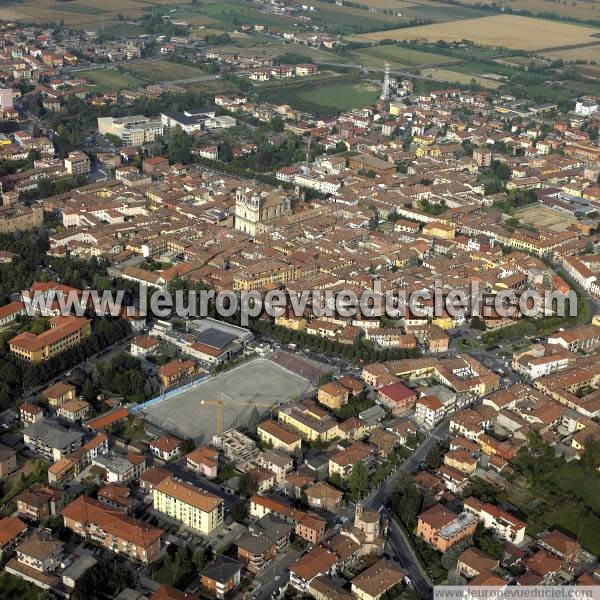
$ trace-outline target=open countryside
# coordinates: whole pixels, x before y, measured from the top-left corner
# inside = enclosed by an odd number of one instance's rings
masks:
[[[591,36],[600,33],[600,29],[565,23],[512,15],[496,15],[474,19],[462,20],[403,29],[377,32],[356,36],[356,40],[376,41],[383,39],[406,40],[425,40],[433,43],[439,40],[454,41],[469,40],[484,46],[503,47],[525,50],[533,50],[569,44],[574,44],[597,41]]]

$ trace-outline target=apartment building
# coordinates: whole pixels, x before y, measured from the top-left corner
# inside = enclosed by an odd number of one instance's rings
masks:
[[[592,324],[570,329],[556,333],[548,337],[548,344],[556,344],[571,352],[581,351],[582,352],[592,352],[600,346],[600,326]]]
[[[418,516],[417,529],[417,536],[421,538],[437,550],[443,553],[462,540],[471,535],[475,532],[477,525],[477,518],[469,512],[465,512],[457,514],[439,504],[435,504]]]
[[[260,518],[268,514],[272,514],[294,525],[296,535],[314,544],[318,542],[324,535],[326,528],[326,522],[316,515],[310,514],[303,511],[297,510],[284,503],[269,497],[255,495],[250,498],[250,514],[251,516]]]
[[[163,135],[164,127],[160,119],[151,119],[142,115],[129,116],[117,118],[111,117],[98,117],[98,128],[100,135],[110,134],[120,138],[125,146],[137,146],[155,141],[156,137]]]
[[[81,495],[63,509],[62,514],[65,527],[82,537],[91,539],[112,551],[143,563],[149,563],[157,558],[160,550],[160,540],[163,530],[147,526],[125,515],[122,511],[109,508],[102,503],[86,496]]]
[[[290,582],[292,586],[302,592],[307,592],[313,580],[323,575],[330,575],[336,572],[337,555],[320,546],[317,546],[305,554],[289,566],[290,576]]]
[[[369,567],[353,579],[351,590],[353,595],[360,600],[378,600],[391,590],[401,584],[406,573],[395,565],[387,560],[383,558],[378,561]]]
[[[197,371],[196,365],[193,361],[178,359],[179,360],[174,360],[160,367],[158,374],[162,384],[165,387],[169,387],[192,377]]]
[[[272,420],[262,421],[258,426],[257,432],[261,440],[267,444],[271,445],[276,449],[282,449],[290,453],[297,449],[301,449],[301,436]]]
[[[248,571],[255,574],[263,570],[276,556],[285,554],[289,546],[291,532],[294,528],[293,525],[271,514],[267,514],[250,525],[247,533],[243,534],[236,542],[238,559],[243,563]]]
[[[331,409],[338,410],[344,405],[348,403],[349,395],[349,390],[339,383],[335,381],[330,381],[318,387],[317,399],[319,403]]]
[[[186,526],[205,535],[210,534],[213,530],[222,525],[224,516],[224,503],[222,499],[181,480],[176,479],[172,477],[168,477],[153,487],[153,501],[154,509],[180,521]]]
[[[338,429],[336,419],[325,410],[319,407],[314,402],[306,401],[293,404],[288,404],[278,409],[278,419],[281,423],[290,427],[294,430],[298,432],[301,437],[309,441],[322,440],[330,440],[337,436]]]
[[[58,425],[44,421],[34,423],[23,429],[23,439],[24,443],[29,449],[55,461],[57,461],[81,447],[83,442],[83,433],[72,430],[68,430]]]
[[[336,475],[345,480],[349,477],[356,465],[360,462],[364,463],[368,469],[374,455],[373,448],[361,442],[354,442],[348,446],[340,446],[329,458],[328,469],[329,477]]]
[[[26,311],[25,306],[22,302],[15,301],[8,304],[0,308],[0,328],[12,322],[17,319],[17,317],[26,315]]]
[[[506,540],[517,545],[521,544],[524,540],[526,524],[522,521],[493,505],[489,503],[484,503],[473,497],[469,497],[464,502],[464,510],[477,517],[483,523],[485,527],[493,529],[496,534]]]
[[[70,152],[64,160],[64,163],[68,173],[73,176],[90,173],[90,161],[87,155],[79,150],[74,152]]]
[[[242,563],[228,556],[220,555],[209,565],[202,572],[200,578],[200,582],[202,589],[204,595],[219,600],[224,600],[231,597],[235,589],[239,586],[241,577],[240,574],[243,567]]]
[[[63,381],[59,381],[45,389],[42,393],[42,397],[47,400],[49,405],[55,408],[59,407],[66,403],[76,399],[76,387]]]

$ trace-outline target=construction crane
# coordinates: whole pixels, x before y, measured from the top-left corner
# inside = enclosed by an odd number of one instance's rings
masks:
[[[220,435],[223,431],[223,409],[224,403],[222,398],[215,400],[201,400],[201,405],[207,405],[216,406],[216,417],[215,430],[217,435]],[[236,406],[253,407],[272,408],[276,405],[272,403],[249,403],[236,403]]]

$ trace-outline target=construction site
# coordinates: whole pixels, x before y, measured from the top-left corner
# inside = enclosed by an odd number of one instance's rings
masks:
[[[257,408],[261,414],[267,414],[278,406],[289,401],[307,397],[314,393],[315,387],[309,380],[268,359],[257,358],[221,374],[202,381],[195,385],[139,411],[148,422],[179,437],[190,437],[198,443],[207,443],[215,436],[233,427],[242,426],[246,423],[253,408]]]

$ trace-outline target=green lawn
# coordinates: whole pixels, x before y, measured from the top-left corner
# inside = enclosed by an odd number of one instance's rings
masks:
[[[596,529],[587,523],[587,519],[589,512],[583,507],[577,504],[567,505],[546,514],[544,519],[550,528],[557,526],[562,528],[569,532],[575,538],[579,536],[583,548],[596,555],[600,555],[600,538]]]
[[[554,470],[548,479],[549,490],[554,489],[549,486],[557,486],[565,495],[563,503],[552,500],[556,494],[549,492],[536,493],[515,485],[509,485],[506,490],[507,500],[516,506],[527,515],[527,532],[531,535],[537,535],[546,529],[561,527],[575,537],[580,536],[583,547],[594,554],[600,554],[600,540],[597,529],[598,519],[597,515],[600,511],[600,473],[590,468],[586,468],[578,462],[564,464]],[[541,500],[543,509],[536,507]],[[563,498],[559,491],[558,495]]]
[[[367,67],[381,67],[386,60],[390,62],[392,68],[419,65],[424,65],[454,63],[459,61],[458,59],[439,54],[431,53],[393,45],[380,45],[362,49],[353,53],[357,60]]]
[[[80,71],[78,74],[89,79],[93,87],[93,91],[103,92],[112,91],[118,91],[127,88],[136,88],[144,84],[142,80],[125,73],[123,73],[115,69],[104,68],[100,69],[92,69],[84,71]]]
[[[375,86],[371,84],[355,83],[357,84],[344,84],[327,86],[320,89],[308,90],[304,90],[290,93],[289,102],[293,107],[295,101],[298,105],[299,110],[301,104],[309,104],[320,108],[321,112],[329,110],[330,112],[343,111],[354,108],[367,106],[375,102],[379,93],[379,89]]]
[[[202,70],[185,64],[179,64],[166,61],[160,61],[156,62],[144,62],[132,64],[126,66],[127,72],[131,74],[135,77],[139,77],[149,82],[172,81],[190,79],[203,75]]]
[[[568,463],[563,467],[554,473],[550,480],[561,489],[568,493],[574,493],[595,511],[600,513],[600,473],[594,470],[583,468],[580,464]]]

